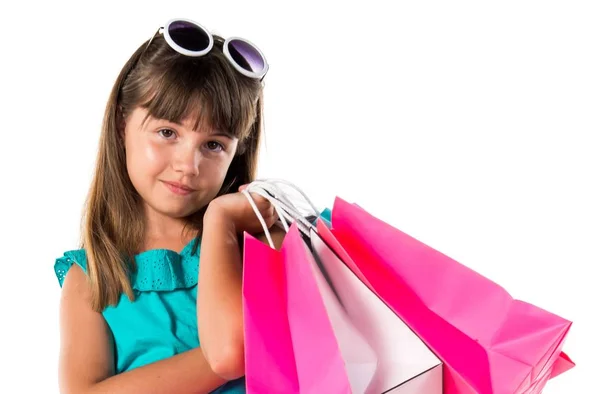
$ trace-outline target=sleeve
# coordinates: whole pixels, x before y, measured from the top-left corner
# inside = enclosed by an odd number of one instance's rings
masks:
[[[312,224],[316,226],[319,219],[324,222],[327,226],[327,227],[331,227],[331,211],[329,208],[325,208],[319,215],[318,217],[314,215],[307,217],[307,221],[308,219]]]
[[[321,213],[319,218],[323,221],[324,221],[327,226],[330,227],[331,227],[332,214],[331,209],[327,208],[325,208]]]
[[[85,251],[84,249],[79,249],[65,252],[63,256],[56,259],[54,266],[54,270],[60,286],[63,286],[64,279],[68,271],[73,264],[77,264],[87,275],[87,263]]]

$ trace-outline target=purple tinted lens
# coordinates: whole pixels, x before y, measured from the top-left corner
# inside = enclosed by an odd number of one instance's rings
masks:
[[[244,41],[235,39],[228,43],[228,49],[235,62],[244,69],[250,72],[261,72],[265,67],[265,63],[263,58],[256,48]]]
[[[196,52],[204,50],[209,46],[209,38],[206,32],[195,24],[184,21],[177,21],[170,24],[168,28],[169,35],[176,44],[185,49]]]

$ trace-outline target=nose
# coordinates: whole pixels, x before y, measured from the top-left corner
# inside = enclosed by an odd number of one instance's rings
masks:
[[[195,146],[191,146],[192,144],[188,146],[181,146],[181,148],[176,150],[175,155],[173,159],[173,167],[175,171],[180,173],[185,176],[196,176],[199,174],[199,170],[201,158],[201,153]]]

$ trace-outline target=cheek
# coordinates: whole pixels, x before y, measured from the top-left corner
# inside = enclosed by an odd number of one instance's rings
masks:
[[[229,167],[231,163],[231,159],[227,158],[223,158],[218,160],[208,160],[202,164],[200,169],[201,173],[202,182],[206,187],[211,188],[220,188],[221,185],[227,174]]]
[[[139,180],[144,177],[157,175],[165,169],[168,163],[168,152],[165,151],[165,147],[158,144],[145,138],[137,138],[129,142],[127,149],[127,161],[128,169],[131,178],[135,178]]]
[[[150,142],[143,146],[140,153],[140,159],[144,162],[148,169],[155,173],[162,172],[168,163],[169,161],[169,156],[168,151],[165,147],[155,143]]]

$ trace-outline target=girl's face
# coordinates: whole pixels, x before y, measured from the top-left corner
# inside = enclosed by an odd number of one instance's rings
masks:
[[[222,185],[237,148],[238,141],[219,130],[211,130],[201,125],[198,131],[193,130],[193,120],[187,118],[181,125],[151,117],[143,124],[147,111],[138,107],[127,118],[124,130],[127,170],[133,185],[144,201],[148,208],[173,218],[181,218],[187,216],[204,207],[216,196]]]

